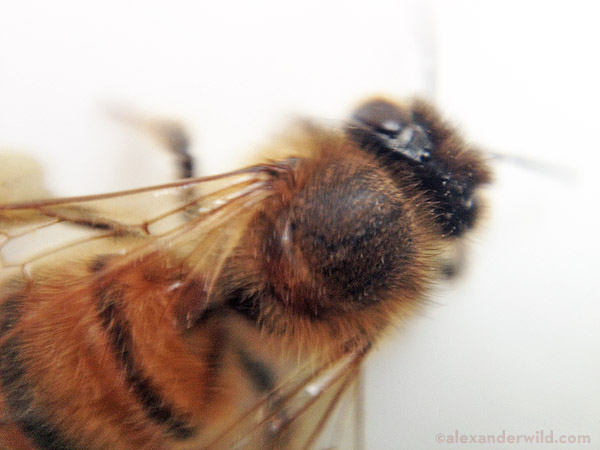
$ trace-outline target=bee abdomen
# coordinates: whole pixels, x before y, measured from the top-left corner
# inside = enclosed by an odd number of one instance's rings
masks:
[[[132,338],[129,324],[118,307],[123,301],[124,293],[117,285],[101,289],[96,293],[98,301],[99,317],[103,327],[106,331],[114,354],[117,359],[117,363],[123,372],[125,381],[131,391],[141,405],[149,419],[158,425],[166,427],[168,434],[177,439],[186,439],[192,436],[195,432],[194,428],[189,425],[175,413],[173,409],[162,396],[150,378],[144,375],[137,365],[134,354]]]
[[[75,449],[76,447],[59,431],[36,405],[34,399],[33,387],[29,381],[26,372],[22,353],[22,333],[18,333],[8,337],[9,332],[16,328],[20,316],[19,311],[23,300],[15,296],[7,299],[0,304],[0,343],[0,382],[1,390],[4,394],[4,400],[5,406],[25,435],[37,446],[42,449]]]

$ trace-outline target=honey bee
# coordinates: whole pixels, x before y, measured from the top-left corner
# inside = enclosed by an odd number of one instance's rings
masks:
[[[343,415],[342,401],[357,381],[363,359],[391,326],[418,311],[436,282],[452,271],[450,258],[482,215],[481,188],[492,180],[484,155],[471,148],[425,102],[394,103],[380,97],[361,104],[341,127],[305,121],[296,125],[274,146],[279,158],[222,175],[185,179],[165,185],[101,195],[0,205],[0,442],[5,448],[86,449],[319,448],[333,445],[324,440],[335,413]],[[184,174],[191,172],[189,159],[183,158]],[[360,433],[346,428],[342,437]]]

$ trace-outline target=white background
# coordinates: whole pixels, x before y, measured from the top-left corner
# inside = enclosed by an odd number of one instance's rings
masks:
[[[464,447],[435,443],[436,434],[501,434],[533,434],[540,429],[559,435],[589,434],[592,444],[559,448],[597,448],[600,444],[600,293],[596,279],[599,252],[598,219],[599,122],[598,12],[592,2],[508,1],[501,2],[455,1],[425,3],[394,1],[307,1],[291,3],[262,0],[250,2],[105,1],[97,4],[72,1],[0,3],[0,149],[33,153],[45,168],[47,185],[58,195],[95,193],[167,181],[173,176],[168,157],[144,149],[146,142],[107,118],[105,106],[119,104],[150,114],[183,119],[194,137],[194,150],[205,174],[234,168],[241,158],[297,114],[342,120],[349,107],[369,93],[386,93],[398,97],[421,95],[432,99],[479,147],[555,165],[569,176],[541,174],[512,164],[497,163],[496,182],[489,192],[490,216],[472,240],[472,254],[462,280],[438,289],[425,315],[395,332],[370,359],[367,370],[367,436],[369,449],[435,449]],[[468,448],[552,448],[544,445],[495,446],[470,444]]]

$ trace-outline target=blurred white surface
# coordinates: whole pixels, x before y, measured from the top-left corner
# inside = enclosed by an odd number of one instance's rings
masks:
[[[494,2],[454,1],[425,3],[396,1],[283,3],[271,1],[206,3],[139,1],[90,4],[67,0],[44,3],[25,1],[0,4],[0,148],[30,152],[43,163],[51,191],[60,195],[94,193],[168,181],[172,175],[169,157],[145,150],[146,142],[105,118],[104,105],[118,103],[146,113],[183,119],[195,139],[194,151],[206,172],[224,171],[297,114],[342,120],[352,103],[372,92],[397,96],[428,95],[480,147],[567,167],[575,176],[568,182],[498,162],[496,182],[489,190],[489,217],[472,240],[472,254],[463,277],[449,287],[441,286],[425,316],[401,328],[371,357],[367,370],[367,436],[369,449],[435,449],[460,447],[436,442],[436,434],[531,434],[541,430],[559,435],[589,435],[592,443],[567,448],[597,448],[600,441],[600,329],[600,292],[597,279],[600,219],[598,215],[600,147],[597,140],[599,91],[597,8],[593,2]],[[469,444],[470,448],[549,448],[548,444],[505,445]]]

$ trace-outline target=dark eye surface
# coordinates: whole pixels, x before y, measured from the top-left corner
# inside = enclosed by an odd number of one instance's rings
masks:
[[[355,121],[366,125],[372,128],[376,131],[392,136],[399,134],[406,125],[406,120],[403,116],[402,111],[395,105],[389,102],[381,100],[374,100],[362,105],[356,110],[352,117]]]
[[[415,121],[410,111],[403,110],[394,104],[384,100],[375,99],[364,104],[357,109],[352,116],[352,120],[357,128],[351,132],[363,142],[372,141],[373,144],[382,146],[401,157],[420,163],[430,158],[433,145],[424,127]]]

